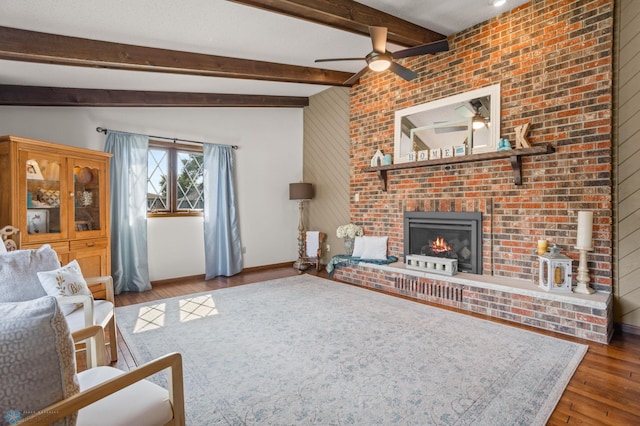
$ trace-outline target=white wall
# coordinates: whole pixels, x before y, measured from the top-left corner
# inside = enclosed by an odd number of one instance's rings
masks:
[[[237,191],[242,243],[245,248],[244,267],[252,267],[291,261],[297,259],[297,203],[288,200],[288,183],[301,181],[302,175],[303,129],[303,110],[279,108],[57,108],[47,107],[0,107],[0,135],[10,134],[99,150],[104,148],[105,135],[94,130],[99,126],[117,130],[186,139],[239,145],[240,149],[235,151]],[[202,219],[198,218],[155,218],[148,221],[149,259],[151,280],[158,280],[204,274]]]

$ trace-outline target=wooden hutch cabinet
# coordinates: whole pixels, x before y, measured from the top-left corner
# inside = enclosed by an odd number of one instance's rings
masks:
[[[63,265],[77,258],[85,277],[110,275],[109,173],[110,154],[98,151],[13,136],[0,136],[0,226],[11,224],[21,230],[22,248],[37,248],[44,244],[50,244],[57,252]]]

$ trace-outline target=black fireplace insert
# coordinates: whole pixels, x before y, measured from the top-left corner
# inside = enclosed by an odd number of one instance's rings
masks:
[[[404,250],[405,260],[407,255],[420,255],[458,259],[458,271],[478,274],[482,274],[482,213],[478,212],[404,212]]]

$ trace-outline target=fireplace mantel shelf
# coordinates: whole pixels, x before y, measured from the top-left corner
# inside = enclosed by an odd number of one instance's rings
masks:
[[[543,144],[537,144],[533,147],[494,152],[475,154],[464,156],[444,158],[431,160],[417,161],[388,165],[363,168],[362,172],[376,172],[381,181],[383,191],[387,191],[387,171],[413,168],[460,163],[509,158],[514,174],[514,185],[522,185],[522,162],[521,157],[526,156],[543,155],[555,152],[555,148],[551,144],[545,143]]]

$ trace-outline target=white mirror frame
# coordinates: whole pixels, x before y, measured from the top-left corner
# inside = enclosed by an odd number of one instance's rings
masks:
[[[473,147],[470,153],[475,154],[485,152],[495,152],[498,146],[500,137],[500,115],[501,111],[500,102],[500,84],[493,85],[445,98],[399,110],[395,112],[394,135],[394,164],[412,161],[409,156],[411,150],[405,149],[403,152],[402,125],[402,119],[413,114],[422,114],[427,111],[450,106],[454,109],[462,103],[470,100],[488,96],[490,97],[490,118],[493,124],[488,126],[489,138],[487,145]],[[420,129],[442,127],[436,124],[429,126],[424,126]],[[469,126],[468,135],[468,140],[472,140],[472,131]],[[414,133],[412,130],[410,138],[413,140]],[[446,123],[447,126],[452,123]]]

